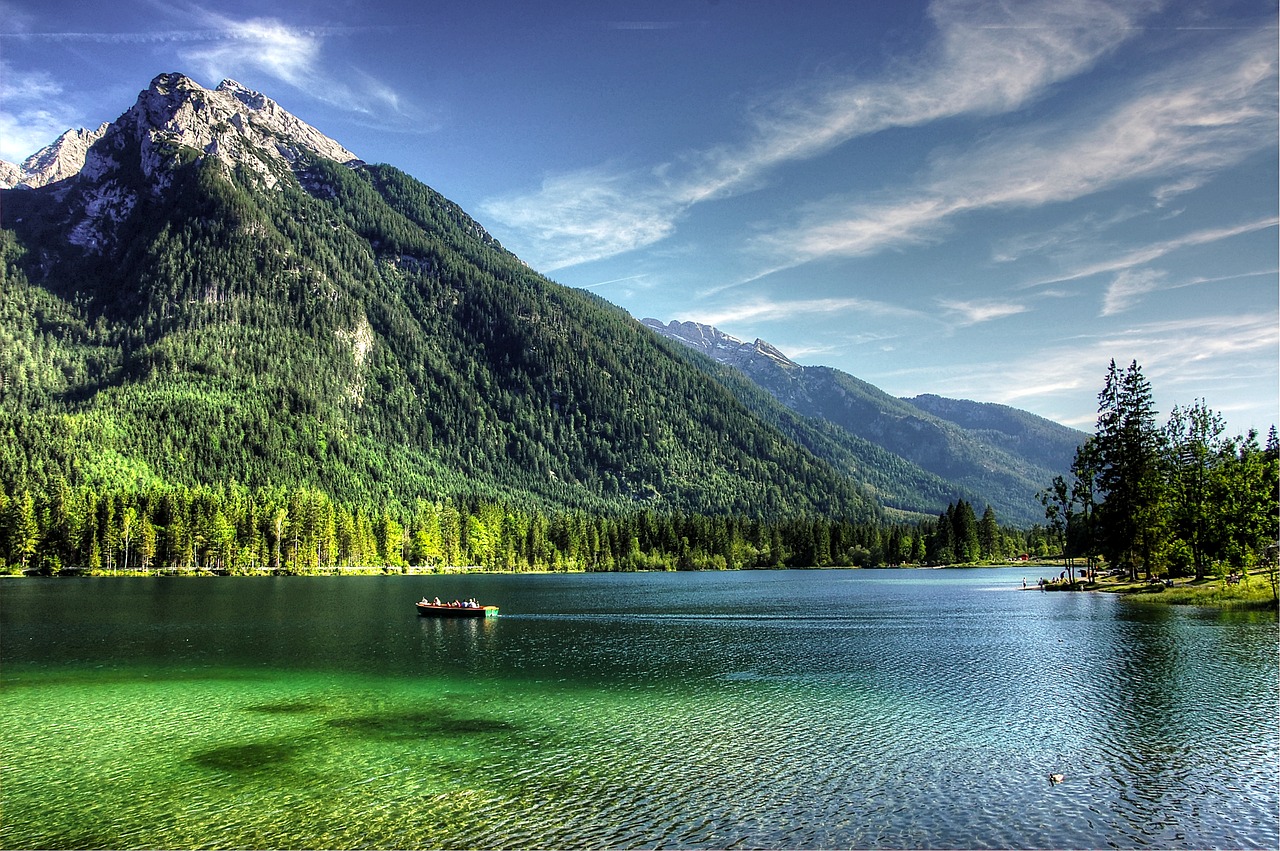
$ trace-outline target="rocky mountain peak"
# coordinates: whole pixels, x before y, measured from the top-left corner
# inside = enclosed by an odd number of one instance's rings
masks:
[[[757,339],[749,343],[727,334],[712,326],[690,321],[686,322],[672,321],[666,324],[657,319],[647,318],[641,322],[659,334],[699,351],[718,361],[744,369],[765,366],[784,369],[801,368],[797,364],[770,343]]]
[[[344,164],[359,160],[353,153],[280,107],[275,101],[234,81],[225,80],[214,90],[207,89],[183,74],[173,73],[158,75],[140,95],[137,102],[116,124],[131,129],[143,143],[143,172],[153,178],[164,157],[156,155],[175,146],[193,149],[222,163],[229,171],[241,165],[260,175],[268,189],[275,186],[283,169],[288,169],[306,152]]]
[[[268,187],[276,185],[280,166],[289,167],[304,151],[345,164],[359,160],[352,152],[280,107],[275,101],[233,80],[225,80],[212,91],[182,73],[167,73],[156,76],[134,105],[113,124],[105,123],[95,130],[71,129],[19,165],[0,163],[0,186],[38,188],[84,173],[94,180],[117,168],[117,151],[124,147],[119,138],[108,150],[93,151],[95,144],[110,133],[128,133],[143,143],[142,173],[153,179],[166,159],[162,152],[177,146],[196,149],[204,156],[215,157],[229,169],[244,165],[260,175]]]
[[[271,190],[304,156],[315,156],[351,165],[361,162],[352,152],[280,107],[275,101],[234,81],[225,80],[215,89],[208,89],[181,73],[166,73],[155,77],[130,109],[113,122],[93,131],[73,129],[17,167],[0,168],[0,180],[7,180],[7,185],[36,188],[64,181],[78,176],[77,187],[87,195],[80,207],[85,211],[83,219],[73,225],[70,241],[90,250],[98,250],[110,232],[139,202],[137,181],[122,177],[122,166],[136,167],[151,195],[161,195],[172,181],[171,170],[180,150],[195,151],[198,158],[215,160],[229,176],[238,169],[256,176],[263,187]],[[125,162],[137,155],[137,163]]]
[[[35,188],[57,182],[78,174],[83,167],[89,150],[106,132],[110,124],[104,123],[95,130],[81,129],[67,130],[51,144],[29,157],[19,167],[8,163],[3,184],[4,188],[19,186]]]

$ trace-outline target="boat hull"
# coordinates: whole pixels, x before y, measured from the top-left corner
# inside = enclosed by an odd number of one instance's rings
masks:
[[[415,604],[420,616],[461,618],[480,618],[498,615],[499,606],[468,607],[426,604],[420,602]]]

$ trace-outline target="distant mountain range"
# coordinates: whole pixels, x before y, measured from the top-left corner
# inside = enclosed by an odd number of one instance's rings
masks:
[[[799,366],[765,343],[743,344],[704,326],[644,324],[590,293],[559,286],[530,269],[454,203],[389,165],[370,165],[265,97],[229,80],[209,90],[180,74],[163,74],[118,119],[93,131],[71,131],[20,165],[0,163],[4,217],[0,225],[0,487],[48,488],[59,482],[120,487],[160,484],[320,488],[348,502],[407,504],[420,497],[467,494],[514,504],[608,512],[700,512],[762,517],[815,515],[863,520],[937,513],[957,498],[994,506],[1005,523],[1030,524],[1041,516],[1034,494],[1067,465],[1080,434],[1012,409],[924,397],[906,403],[836,370]]]
[[[1054,476],[1067,470],[1086,434],[1012,407],[925,395],[910,399],[898,399],[848,374],[829,367],[801,366],[765,340],[744,342],[713,327],[693,322],[669,322],[644,318],[647,327],[741,373],[787,408],[809,419],[829,424],[854,439],[817,452],[838,466],[845,466],[840,448],[881,470],[905,462],[912,467],[910,474],[899,471],[890,480],[878,480],[874,469],[863,468],[861,475],[887,505],[911,511],[937,511],[958,495],[978,504],[990,503],[1003,518],[1028,525],[1043,519],[1043,508],[1035,496]]]

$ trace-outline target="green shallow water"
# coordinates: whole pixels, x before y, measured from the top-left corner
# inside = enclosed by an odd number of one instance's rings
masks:
[[[788,755],[797,739],[789,723],[824,724],[830,737],[877,735],[874,718],[823,718],[823,697],[778,694],[779,689],[733,683],[692,695],[664,688],[615,690],[551,683],[460,682],[455,678],[386,679],[374,677],[223,670],[171,679],[163,673],[27,677],[5,689],[6,718],[30,719],[5,731],[5,812],[22,816],[4,824],[6,847],[520,847],[739,844],[744,831],[805,831],[812,820],[808,794],[831,778],[796,776]],[[784,767],[791,788],[779,799],[778,789],[759,783],[771,763]],[[827,774],[832,767],[814,759],[813,771]],[[779,727],[780,709],[791,719]]]
[[[5,844],[10,847],[342,847],[476,846],[501,842],[528,845],[563,832],[573,791],[585,784],[621,782],[605,765],[581,761],[581,751],[609,747],[611,737],[635,725],[635,702],[542,690],[513,690],[496,683],[467,684],[448,679],[403,681],[352,675],[264,674],[248,671],[215,671],[201,677],[165,679],[160,672],[134,678],[103,676],[33,678],[6,690],[7,717],[33,721],[6,733],[5,812],[24,815],[21,821],[6,819]],[[575,707],[591,706],[587,724]],[[590,739],[609,730],[594,746]]]
[[[1275,847],[1277,839],[1276,618],[1130,609],[1109,598],[1014,591],[1022,578],[1005,572],[825,572],[673,576],[22,581],[0,587],[3,847],[113,848],[1018,847]],[[504,607],[496,620],[448,621],[416,617],[411,603],[423,594],[477,597]],[[1068,774],[1062,785],[1046,782],[1049,770]]]

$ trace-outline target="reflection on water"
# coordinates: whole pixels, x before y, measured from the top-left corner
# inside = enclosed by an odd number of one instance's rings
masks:
[[[1107,596],[1021,592],[1021,575],[1006,571],[824,571],[674,575],[403,577],[286,579],[13,581],[0,598],[4,775],[0,845],[7,847],[1084,847],[1277,847],[1277,632],[1275,616],[1129,606]],[[498,619],[419,618],[411,604],[425,593],[499,604]]]

